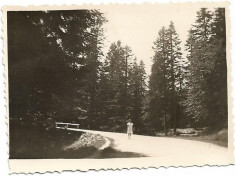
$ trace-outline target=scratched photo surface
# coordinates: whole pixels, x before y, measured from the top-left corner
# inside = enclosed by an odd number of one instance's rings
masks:
[[[218,161],[228,164],[229,138],[228,89],[228,33],[228,27],[227,6],[211,5],[207,4],[193,6],[188,4],[174,5],[126,5],[98,6],[60,9],[40,8],[29,9],[25,8],[19,10],[13,9],[6,10],[7,38],[8,101],[9,119],[9,156],[11,160],[26,159],[77,159],[81,160],[112,159],[143,159],[154,158],[161,164],[167,161],[186,162],[190,165],[198,162],[209,164]]]

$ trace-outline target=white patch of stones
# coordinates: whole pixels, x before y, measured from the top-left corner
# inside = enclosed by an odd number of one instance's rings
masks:
[[[111,143],[109,139],[98,134],[86,133],[85,133],[81,135],[79,139],[72,144],[64,147],[63,150],[66,150],[71,149],[76,150],[82,147],[86,147],[93,146],[99,149],[100,150],[102,150],[108,147],[109,147],[110,143]],[[101,143],[101,141],[105,141],[105,143],[101,146],[97,146],[97,144],[100,140]]]

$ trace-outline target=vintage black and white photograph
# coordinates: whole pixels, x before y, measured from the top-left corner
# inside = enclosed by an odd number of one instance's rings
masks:
[[[159,165],[165,165],[168,161],[186,165],[215,164],[228,164],[232,161],[229,155],[229,138],[228,89],[228,30],[227,5],[205,3],[194,5],[183,3],[171,5],[164,4],[94,6],[90,7],[66,8],[11,9],[6,11],[7,25],[8,100],[9,118],[9,156],[11,160],[24,159],[77,159],[81,160],[114,159],[140,159],[144,160],[150,158]]]

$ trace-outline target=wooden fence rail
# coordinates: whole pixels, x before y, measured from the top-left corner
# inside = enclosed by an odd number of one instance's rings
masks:
[[[56,122],[56,128],[60,126],[58,125],[62,125],[64,128],[68,128],[70,126],[76,126],[74,127],[79,128],[79,125],[81,124],[70,123]]]

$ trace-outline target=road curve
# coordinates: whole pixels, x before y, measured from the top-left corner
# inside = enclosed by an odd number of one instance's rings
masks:
[[[68,128],[68,130],[88,132],[90,133],[99,134],[105,137],[113,139],[114,143],[113,149],[114,148],[120,151],[127,152],[132,152],[142,154],[146,156],[152,157],[156,157],[160,159],[174,160],[179,161],[183,160],[186,161],[198,161],[198,162],[202,161],[206,163],[213,163],[213,161],[218,161],[218,160],[222,163],[228,163],[228,150],[227,148],[208,143],[190,140],[162,137],[157,137],[138,135],[133,135],[130,141],[125,133],[121,133],[105,132],[101,131],[97,131],[78,129]]]

